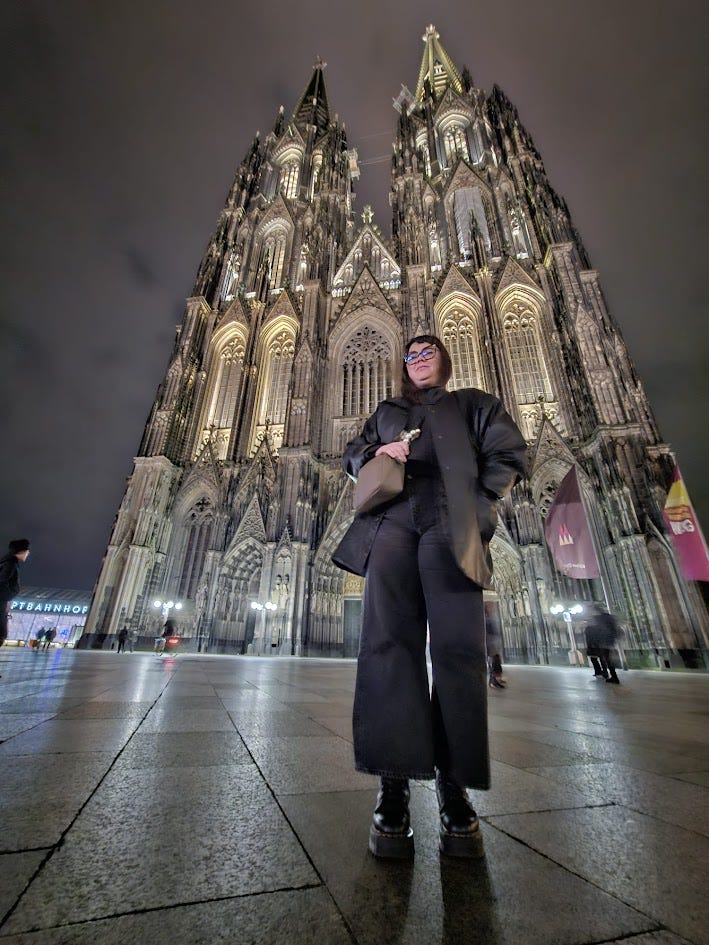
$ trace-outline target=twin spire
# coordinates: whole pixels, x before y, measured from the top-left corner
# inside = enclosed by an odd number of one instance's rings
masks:
[[[417,102],[422,102],[426,94],[426,87],[429,86],[436,100],[440,99],[448,86],[460,95],[463,90],[462,76],[440,42],[440,35],[433,24],[429,24],[422,38],[425,46],[414,97]],[[315,61],[312,75],[294,110],[292,119],[294,123],[315,125],[319,134],[325,132],[331,122],[323,73],[327,64],[318,56]]]

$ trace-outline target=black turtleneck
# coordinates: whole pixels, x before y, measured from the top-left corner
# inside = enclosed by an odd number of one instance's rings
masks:
[[[412,406],[407,428],[421,427],[421,436],[412,442],[409,457],[406,464],[406,473],[416,476],[435,476],[439,474],[438,465],[432,435],[432,425],[430,421],[430,412],[432,407],[447,393],[444,387],[434,387],[419,390],[419,403]]]

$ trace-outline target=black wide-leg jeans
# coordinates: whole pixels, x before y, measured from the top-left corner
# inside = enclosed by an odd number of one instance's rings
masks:
[[[458,568],[443,529],[444,498],[440,479],[407,479],[403,495],[387,509],[378,531],[367,564],[362,627],[353,715],[355,763],[358,770],[382,776],[431,779],[436,767],[452,775],[461,785],[481,789],[489,788],[485,630],[482,590]],[[432,685],[430,693],[426,662],[427,622],[430,638]]]

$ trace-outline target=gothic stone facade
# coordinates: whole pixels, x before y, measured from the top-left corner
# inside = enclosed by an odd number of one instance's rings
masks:
[[[254,141],[238,171],[197,276],[164,378],[153,406],[96,586],[87,631],[113,635],[123,624],[151,635],[161,623],[154,599],[170,596],[184,605],[178,617],[182,632],[208,641],[212,652],[348,655],[356,654],[363,582],[334,568],[329,556],[351,519],[352,486],[339,467],[342,449],[382,398],[395,392],[405,338],[424,331],[442,336],[454,357],[451,388],[473,385],[500,396],[530,442],[530,475],[504,503],[492,549],[507,659],[543,661],[567,654],[569,635],[548,609],[555,600],[607,599],[626,624],[626,646],[631,653],[667,655],[706,645],[706,612],[694,586],[683,581],[661,517],[673,459],[661,441],[643,389],[564,202],[550,186],[539,154],[512,104],[497,86],[488,95],[450,60],[434,28],[429,26],[415,94],[403,87],[398,99],[391,182],[392,237],[384,238],[367,207],[358,219],[352,209],[358,156],[347,144],[344,126],[330,113],[320,61],[289,120],[281,109],[270,135]],[[578,463],[603,573],[601,581],[571,581],[554,570],[543,537],[543,520],[560,482],[573,463]]]

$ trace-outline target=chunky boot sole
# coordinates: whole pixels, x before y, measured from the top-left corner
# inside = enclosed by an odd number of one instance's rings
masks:
[[[474,833],[459,835],[449,833],[441,828],[439,835],[439,848],[441,852],[448,856],[462,858],[481,858],[485,855],[482,832],[479,827]]]
[[[414,839],[413,830],[409,827],[407,834],[389,834],[381,832],[372,825],[370,829],[369,844],[369,849],[373,855],[379,858],[394,859],[411,859],[414,855]]]

